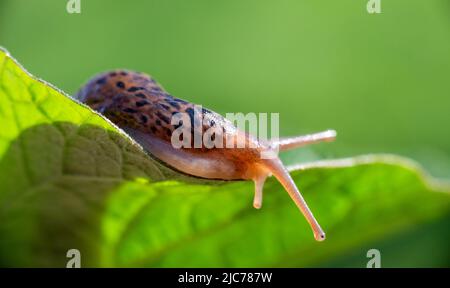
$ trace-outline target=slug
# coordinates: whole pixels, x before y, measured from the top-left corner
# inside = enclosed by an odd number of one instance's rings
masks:
[[[313,231],[315,240],[321,241],[325,239],[325,234],[310,210],[290,175],[278,157],[261,157],[262,153],[278,150],[283,151],[322,141],[333,141],[336,135],[334,129],[314,134],[283,139],[266,143],[249,134],[239,130],[229,121],[215,112],[205,109],[198,110],[195,104],[171,96],[150,75],[124,70],[117,70],[95,76],[77,93],[76,98],[105,116],[135,139],[146,151],[167,165],[189,175],[210,179],[235,180],[241,179],[254,181],[255,187],[253,205],[256,209],[261,207],[263,187],[266,178],[272,175],[279,181],[308,221]],[[173,147],[171,140],[174,132],[184,121],[173,124],[172,117],[178,113],[186,113],[190,124],[189,139],[183,139],[183,143],[192,144],[195,133],[204,131],[210,128],[217,129],[224,132],[212,135],[225,143],[224,148],[216,147]],[[235,148],[240,146],[226,144],[235,144],[239,142],[247,144],[242,148]]]

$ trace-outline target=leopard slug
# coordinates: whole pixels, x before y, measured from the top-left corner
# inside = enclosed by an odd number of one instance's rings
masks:
[[[274,141],[260,141],[255,137],[238,129],[229,120],[214,112],[204,108],[200,109],[194,104],[174,97],[167,93],[151,76],[141,73],[124,70],[116,70],[95,76],[77,93],[76,98],[105,116],[135,139],[146,151],[167,165],[186,174],[209,179],[238,180],[236,179],[253,180],[255,184],[255,191],[253,203],[254,208],[261,208],[263,186],[266,178],[272,175],[279,181],[308,221],[312,229],[316,240],[321,241],[325,239],[325,234],[312,213],[290,175],[278,157],[261,157],[261,153],[277,150],[283,151],[318,142],[334,140],[336,133],[334,129],[309,135],[281,139]],[[185,120],[190,121],[189,139],[181,139],[183,143],[192,144],[196,128],[202,131],[213,128],[224,132],[212,135],[222,139],[225,148],[213,147],[195,147],[190,146],[174,147],[172,142],[174,133]],[[184,113],[189,117],[174,124],[172,117],[179,113]],[[242,148],[236,148],[235,144],[239,142],[247,144]]]

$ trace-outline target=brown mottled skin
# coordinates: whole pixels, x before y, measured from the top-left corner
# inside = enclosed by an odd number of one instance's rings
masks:
[[[203,117],[210,121],[204,121],[200,133],[205,131],[213,126],[223,128],[223,143],[226,148],[227,142],[226,133],[234,135],[230,139],[236,142],[238,137],[243,137],[247,148],[252,140],[257,149],[208,148],[204,147],[198,148],[181,148],[195,154],[201,154],[216,158],[226,158],[234,162],[236,171],[231,179],[253,179],[253,169],[248,164],[260,160],[260,152],[262,145],[253,137],[245,133],[236,130],[232,124],[217,113],[204,109],[194,116],[192,112],[195,108],[195,104],[174,97],[167,93],[153,78],[146,74],[124,70],[117,70],[98,75],[93,78],[79,91],[77,98],[105,116],[121,128],[129,127],[154,136],[170,144],[172,132],[176,129],[171,123],[172,114],[179,112],[184,112],[191,115],[191,123],[201,123],[200,113],[203,113]],[[192,128],[191,147],[193,147],[194,132]]]
[[[321,141],[329,141],[334,139],[335,131],[330,131],[287,139],[281,141],[264,144],[258,141],[255,137],[237,129],[227,120],[218,114],[205,109],[194,114],[195,105],[186,101],[171,96],[153,79],[149,75],[125,70],[118,70],[98,75],[91,79],[77,94],[77,98],[105,116],[118,126],[126,131],[149,152],[167,164],[183,172],[200,177],[214,179],[252,179],[255,183],[255,189],[254,208],[260,208],[262,201],[262,190],[265,179],[273,174],[280,182],[309,222],[314,232],[315,238],[320,241],[325,239],[325,235],[318,224],[289,174],[277,156],[270,159],[262,159],[261,153],[271,151],[276,146],[282,150],[286,150]],[[245,148],[183,148],[177,149],[171,145],[172,132],[179,127],[171,124],[172,115],[179,112],[188,113],[191,124],[200,123],[204,117],[203,125],[196,125],[197,130],[191,129],[191,143],[193,147],[194,133],[202,133],[212,127],[220,129],[224,134],[215,134],[221,137],[225,147],[229,147],[227,141],[231,141],[233,147],[239,142],[245,141]]]

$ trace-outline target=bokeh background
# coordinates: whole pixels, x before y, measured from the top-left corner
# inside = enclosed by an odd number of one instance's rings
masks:
[[[108,69],[125,68],[147,72],[152,75],[173,95],[202,105],[223,114],[227,112],[280,112],[280,134],[286,136],[333,128],[338,131],[338,142],[292,152],[306,161],[324,158],[343,157],[369,153],[396,153],[419,161],[433,176],[450,179],[450,2],[446,0],[382,0],[382,14],[367,14],[365,0],[342,0],[338,1],[312,0],[189,0],[115,1],[81,0],[81,14],[67,14],[65,0],[0,0],[0,43],[33,74],[72,94],[92,75]],[[364,267],[367,248],[378,247],[382,252],[384,266],[450,266],[449,230],[450,216],[438,221],[415,227],[400,235],[356,249],[354,253],[325,261],[324,266]],[[284,155],[287,162],[291,157]]]

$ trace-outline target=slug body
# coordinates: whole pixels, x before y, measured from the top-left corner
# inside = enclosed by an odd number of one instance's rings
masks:
[[[282,151],[321,141],[332,141],[335,137],[335,131],[327,131],[315,134],[284,139],[275,142],[263,143],[251,135],[236,128],[232,123],[215,112],[202,108],[194,104],[171,96],[154,80],[149,75],[123,70],[118,70],[99,75],[90,80],[77,94],[77,98],[105,116],[125,131],[146,149],[150,153],[161,161],[181,172],[194,176],[211,179],[235,180],[239,179],[254,180],[255,186],[254,208],[260,208],[262,204],[262,191],[265,179],[269,176],[274,175],[284,187],[303,214],[311,226],[316,240],[320,241],[325,239],[325,235],[307,205],[289,174],[278,157],[260,157],[264,153],[272,153],[277,148]],[[207,147],[203,145],[196,147],[195,139],[197,135],[201,135],[206,131],[217,131],[207,139],[216,143],[223,143],[223,147]],[[174,135],[182,124],[189,124],[187,133],[175,138],[188,145],[181,147],[174,147],[173,143]],[[172,119],[176,114],[188,116],[176,122]],[[245,144],[241,149],[238,143]],[[183,139],[183,135],[191,136]]]

